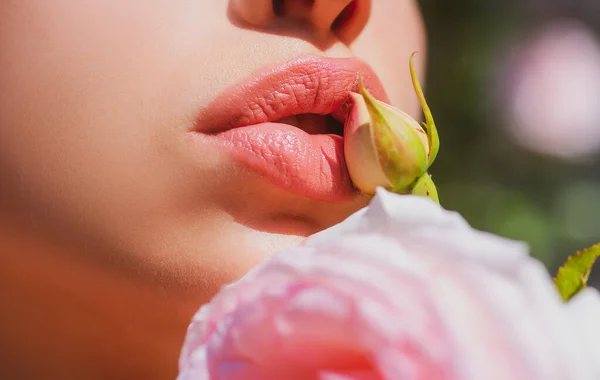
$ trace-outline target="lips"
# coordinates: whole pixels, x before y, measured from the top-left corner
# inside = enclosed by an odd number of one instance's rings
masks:
[[[269,67],[249,77],[224,91],[200,113],[193,132],[228,152],[234,159],[278,186],[297,194],[315,199],[336,203],[350,200],[358,195],[350,179],[344,159],[343,137],[337,134],[346,117],[345,104],[351,92],[357,92],[359,74],[363,77],[366,87],[374,96],[383,101],[388,100],[380,80],[366,63],[356,58],[329,58],[309,56],[299,58],[277,67]]]

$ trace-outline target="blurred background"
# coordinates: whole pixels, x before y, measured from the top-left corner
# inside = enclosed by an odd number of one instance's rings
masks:
[[[474,227],[529,243],[533,256],[543,260],[553,275],[569,254],[600,241],[600,0],[421,0],[429,41],[429,58],[427,80],[427,97],[440,133],[441,145],[440,156],[431,170],[444,207],[460,212]],[[600,263],[592,273],[590,284],[600,288]]]

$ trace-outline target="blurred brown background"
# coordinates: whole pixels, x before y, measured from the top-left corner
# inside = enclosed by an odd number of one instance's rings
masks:
[[[439,190],[441,201],[446,208],[459,211],[474,227],[529,243],[533,256],[542,260],[553,274],[569,254],[600,241],[600,0],[421,0],[429,37],[429,63],[427,79],[427,96],[440,133],[441,143],[440,155],[431,171]],[[596,266],[591,282],[595,286],[600,287],[600,265]]]

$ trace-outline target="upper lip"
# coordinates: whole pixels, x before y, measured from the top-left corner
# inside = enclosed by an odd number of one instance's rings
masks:
[[[388,101],[383,85],[371,67],[365,62],[356,58],[330,58],[318,56],[305,56],[287,62],[279,66],[265,69],[228,88],[200,112],[194,131],[206,134],[215,134],[234,128],[267,122],[272,122],[286,117],[303,114],[331,115],[343,124],[345,120],[345,111],[343,106],[348,98],[349,92],[358,92],[359,74],[363,78],[366,88],[379,100]]]

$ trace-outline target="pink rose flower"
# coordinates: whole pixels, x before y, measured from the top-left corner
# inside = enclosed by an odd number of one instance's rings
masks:
[[[318,379],[322,380],[377,379],[422,380],[600,380],[600,353],[596,347],[600,338],[600,297],[595,290],[588,289],[575,298],[572,305],[562,303],[545,268],[529,256],[525,245],[472,229],[458,214],[445,210],[427,198],[393,194],[379,189],[370,206],[356,213],[342,223],[309,238],[303,246],[281,252],[254,269],[239,281],[226,287],[193,317],[181,355],[179,380],[272,380]]]

